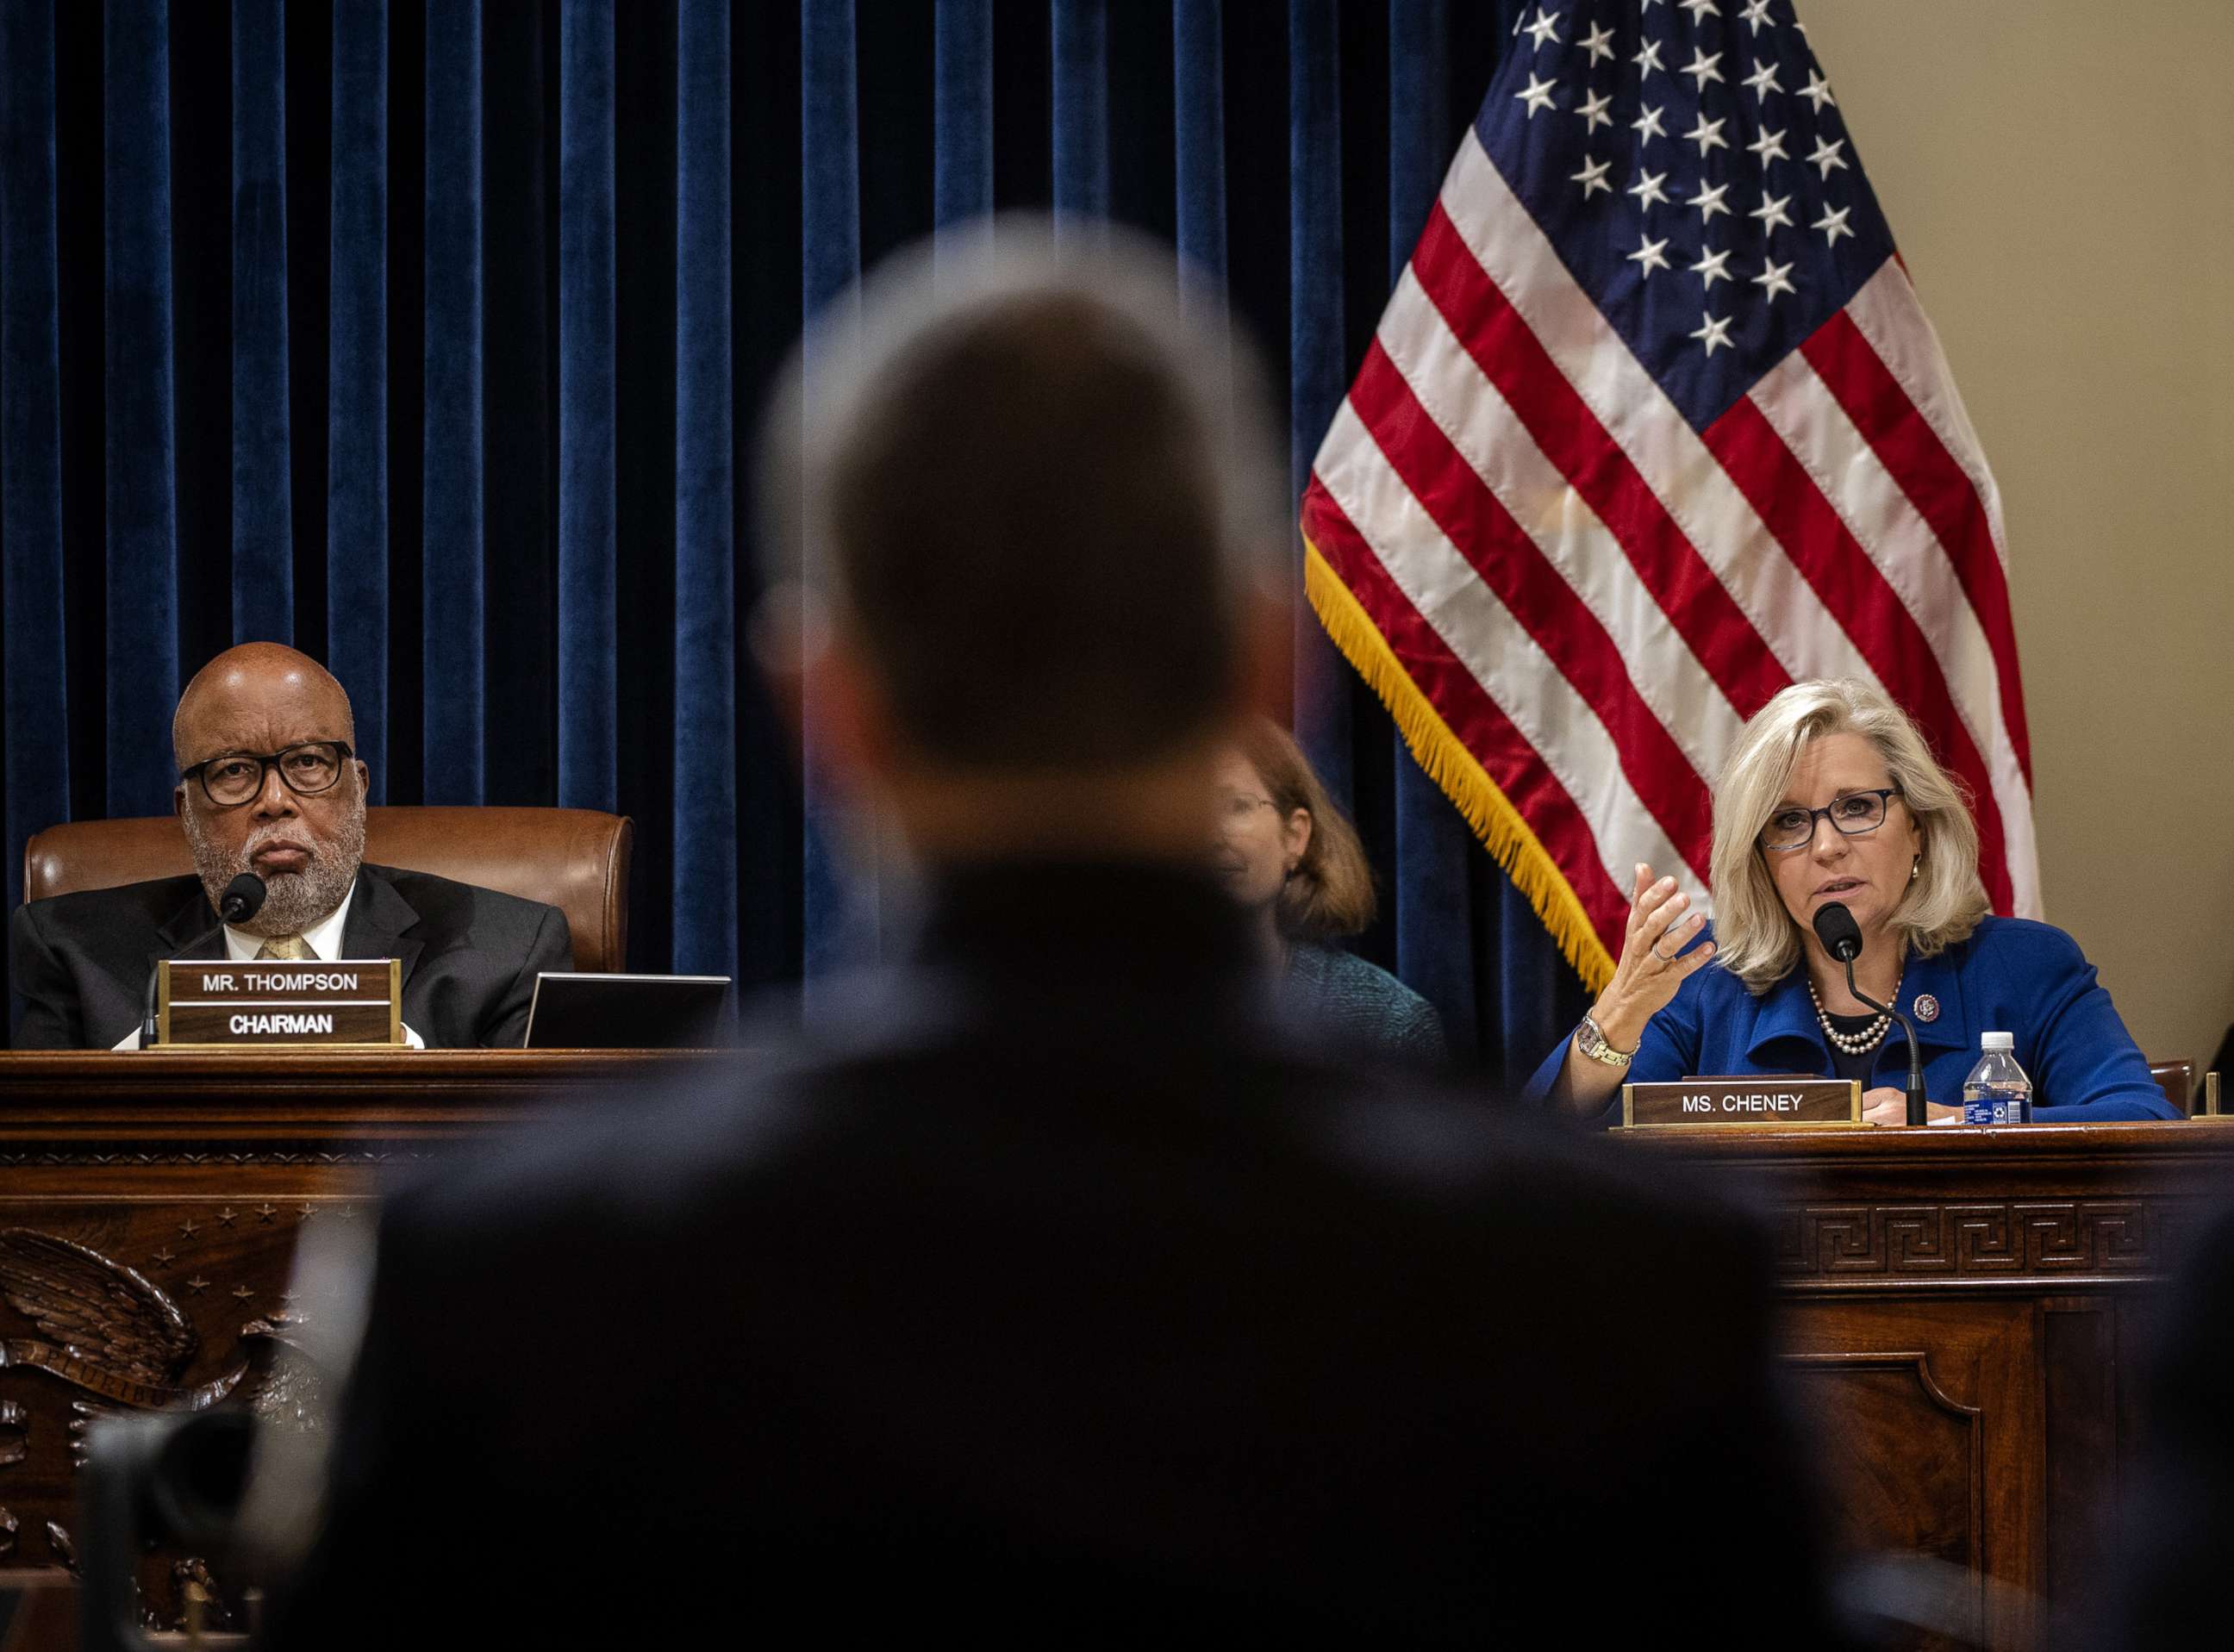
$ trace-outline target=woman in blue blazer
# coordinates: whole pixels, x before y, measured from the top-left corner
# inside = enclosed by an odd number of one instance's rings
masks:
[[[1612,979],[1578,1030],[1546,1059],[1528,1087],[1532,1095],[1581,1115],[1609,1114],[1622,1083],[1725,1074],[1802,1073],[1860,1079],[1869,1120],[1902,1125],[1906,1049],[1890,1022],[1848,993],[1845,970],[1813,937],[1814,914],[1833,901],[1849,908],[1865,939],[1854,975],[1862,994],[1901,1009],[1915,1023],[1933,1120],[1959,1117],[1962,1086],[1988,1029],[2010,1032],[2041,1120],[2127,1120],[2176,1117],[2091,966],[2070,935],[2041,923],[1992,917],[1977,869],[1978,834],[1963,796],[1901,709],[1871,684],[1844,680],[1797,683],[1778,694],[1747,726],[1715,785],[1711,864],[1717,912],[1712,929],[1675,880],[1638,865],[1622,955]]]

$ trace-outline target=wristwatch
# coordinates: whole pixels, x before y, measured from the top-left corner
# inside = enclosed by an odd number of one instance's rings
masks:
[[[1586,1056],[1606,1066],[1618,1068],[1627,1068],[1636,1051],[1621,1051],[1610,1044],[1591,1015],[1586,1011],[1574,1036],[1575,1046]]]

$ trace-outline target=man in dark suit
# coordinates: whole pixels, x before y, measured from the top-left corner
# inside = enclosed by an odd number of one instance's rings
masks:
[[[363,864],[369,769],[354,754],[353,714],[342,685],[310,657],[279,644],[246,643],[217,656],[187,686],[174,718],[174,752],[181,774],[173,804],[196,864],[196,874],[55,897],[18,908],[11,923],[11,979],[25,1006],[15,1038],[17,1048],[104,1048],[136,1042],[151,970],[164,957],[398,958],[402,963],[403,1023],[434,1047],[517,1046],[521,1041],[537,973],[571,968],[570,931],[558,909],[435,876]],[[219,927],[213,902],[240,872],[257,873],[268,891],[262,908],[238,927]]]
[[[336,1431],[324,1528],[276,1616],[280,1646],[487,1645],[528,1636],[603,1645],[881,1644],[960,1636],[978,1645],[1428,1643],[1661,1639],[1679,1627],[1726,1645],[1824,1643],[1817,1553],[1770,1378],[1765,1251],[1750,1225],[1532,1118],[1316,1061],[1268,1010],[1241,917],[1209,872],[1220,754],[1276,674],[1279,648],[1261,582],[1284,542],[1277,481],[1244,362],[1176,312],[1169,269],[1125,246],[1064,257],[1027,228],[1004,225],[996,250],[880,278],[852,335],[817,350],[815,394],[771,417],[779,521],[810,611],[768,631],[803,640],[820,754],[885,809],[928,873],[927,917],[908,965],[819,997],[801,1037],[654,1109],[630,1097],[391,1200],[382,1217],[368,1332]]]

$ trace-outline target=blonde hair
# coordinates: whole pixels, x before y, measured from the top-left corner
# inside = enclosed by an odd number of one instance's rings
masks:
[[[1371,869],[1355,828],[1333,801],[1290,732],[1267,718],[1257,717],[1243,728],[1239,744],[1284,824],[1298,808],[1307,813],[1312,824],[1310,839],[1299,862],[1279,891],[1276,917],[1281,934],[1291,939],[1321,943],[1353,937],[1370,925],[1377,909]]]
[[[1758,845],[1759,835],[1780,802],[1803,748],[1814,740],[1838,734],[1859,735],[1876,748],[1919,834],[1918,867],[1889,923],[1913,956],[1930,957],[1967,937],[1990,908],[1978,871],[1978,834],[1961,783],[1942,767],[1912,722],[1879,688],[1853,678],[1796,682],[1780,692],[1747,723],[1723,766],[1714,792],[1711,873],[1718,961],[1757,995],[1789,973],[1802,957],[1802,933],[1784,906]]]

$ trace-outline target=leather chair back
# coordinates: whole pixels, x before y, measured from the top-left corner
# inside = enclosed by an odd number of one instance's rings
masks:
[[[2176,1111],[2183,1116],[2192,1115],[2194,1109],[2196,1085],[2195,1064],[2191,1059],[2150,1061],[2150,1072]]]
[[[616,972],[626,968],[627,900],[633,828],[629,818],[594,811],[540,807],[396,806],[368,808],[365,859],[374,864],[430,873],[558,906],[568,917],[577,970]],[[192,856],[176,819],[164,816],[58,824],[33,835],[24,846],[25,900],[193,872]]]

